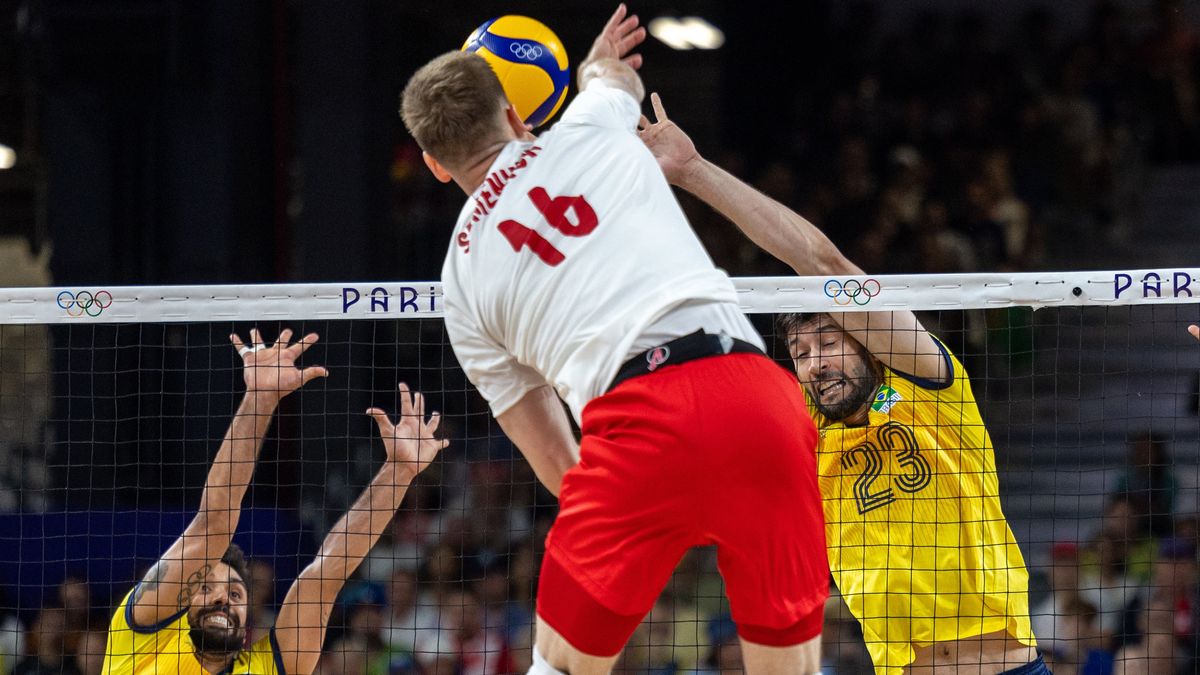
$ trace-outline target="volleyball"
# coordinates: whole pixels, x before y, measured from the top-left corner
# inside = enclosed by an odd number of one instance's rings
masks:
[[[566,98],[569,82],[568,60],[563,45],[553,31],[541,22],[525,16],[505,15],[485,22],[472,32],[461,50],[475,53],[487,60],[497,75],[509,100],[522,120],[535,127],[540,126],[556,113]]]

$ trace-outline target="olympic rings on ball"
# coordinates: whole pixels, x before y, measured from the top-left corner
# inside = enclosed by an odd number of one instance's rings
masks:
[[[85,314],[94,317],[99,315],[112,304],[113,300],[111,293],[106,290],[102,290],[95,293],[87,291],[73,292],[64,290],[57,295],[57,303],[59,307],[65,310],[69,317],[79,317]]]
[[[541,46],[533,43],[517,42],[512,42],[509,48],[513,55],[520,59],[529,61],[533,61],[539,58],[543,55],[543,50]]]
[[[867,304],[870,300],[878,295],[882,290],[880,282],[874,279],[868,279],[862,282],[852,279],[842,282],[836,279],[829,279],[824,286],[824,291],[827,297],[831,298],[838,305],[848,305],[852,303],[862,306]]]

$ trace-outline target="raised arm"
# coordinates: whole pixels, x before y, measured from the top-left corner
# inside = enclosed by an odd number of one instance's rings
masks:
[[[323,367],[295,368],[295,360],[319,338],[312,333],[295,344],[289,344],[293,332],[285,329],[273,346],[267,347],[256,328],[251,333],[251,346],[245,346],[236,334],[229,337],[243,359],[246,392],[222,441],[207,477],[198,512],[182,534],[169,548],[138,585],[130,602],[133,621],[138,626],[151,626],[184,609],[188,604],[193,590],[225,552],[237,527],[242,501],[250,481],[263,439],[281,399],[313,379],[328,375]]]
[[[344,584],[378,540],[399,507],[411,483],[448,442],[433,437],[440,421],[439,413],[433,413],[426,422],[423,396],[418,393],[410,395],[406,384],[400,384],[401,411],[398,423],[393,424],[383,410],[373,407],[366,412],[376,420],[387,454],[386,460],[367,488],[329,532],[315,558],[300,574],[287,593],[275,624],[275,634],[286,672],[295,675],[306,675],[314,669],[319,657],[329,617],[336,598]]]
[[[651,101],[658,121],[652,122],[644,116],[639,124],[639,135],[655,156],[669,181],[693,194],[736,224],[743,233],[764,250],[788,264],[800,275],[827,276],[857,276],[865,273],[844,255],[815,225],[785,206],[765,195],[701,156],[688,136],[668,118],[657,94],[652,94]],[[829,315],[885,364],[896,370],[940,383],[948,376],[946,360],[929,334],[911,311],[885,312],[834,312]]]
[[[628,53],[646,38],[646,28],[640,27],[637,15],[627,16],[628,10],[623,2],[617,8],[594,42],[586,58],[579,66],[577,83],[579,91],[584,91],[590,82],[598,79],[610,86],[622,89],[631,94],[639,103],[644,100],[645,92],[641,79],[636,70],[642,65],[642,55]]]
[[[506,435],[516,445],[533,469],[540,482],[554,495],[558,497],[563,475],[579,461],[579,446],[572,432],[566,412],[554,391],[548,384],[530,391],[516,404],[495,418]]]

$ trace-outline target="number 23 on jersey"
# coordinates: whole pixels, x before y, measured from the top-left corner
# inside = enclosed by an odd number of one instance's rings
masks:
[[[534,187],[528,193],[528,197],[549,225],[563,234],[572,237],[582,237],[591,233],[598,226],[598,219],[594,210],[582,195],[551,197],[543,187]],[[498,224],[498,230],[508,240],[514,251],[519,253],[523,248],[527,248],[543,262],[553,268],[565,260],[565,255],[535,230],[515,220],[507,219]]]

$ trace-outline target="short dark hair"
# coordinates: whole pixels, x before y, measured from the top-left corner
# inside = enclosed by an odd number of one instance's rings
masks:
[[[776,320],[776,327],[779,333],[785,340],[790,333],[797,331],[803,326],[811,322],[818,320],[824,314],[819,312],[802,312],[798,313],[791,313],[779,315]]]
[[[401,95],[400,113],[405,125],[422,149],[442,163],[452,167],[461,166],[479,148],[495,136],[497,115],[508,102],[501,84],[491,66],[478,55],[462,52],[449,52],[434,59],[420,69],[410,78]]]
[[[226,551],[223,555],[220,561],[233,569],[239,576],[243,584],[249,589],[250,579],[249,575],[248,562],[244,551],[237,543],[230,543]]]

